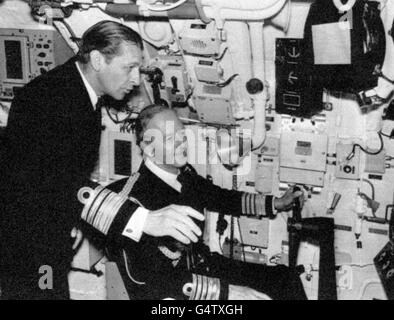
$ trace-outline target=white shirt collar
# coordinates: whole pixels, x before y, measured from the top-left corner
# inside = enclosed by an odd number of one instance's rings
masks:
[[[177,181],[178,174],[174,174],[166,171],[155,164],[151,159],[147,158],[145,160],[145,164],[148,169],[159,178],[164,182],[174,189],[179,192],[181,192],[181,188],[182,186],[178,180]]]
[[[87,80],[79,66],[78,62],[75,62],[77,68],[80,74],[84,84],[86,88],[90,99],[93,107],[95,109],[99,98],[94,90]]]

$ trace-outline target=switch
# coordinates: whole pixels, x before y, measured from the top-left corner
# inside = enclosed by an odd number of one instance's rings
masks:
[[[336,163],[335,176],[336,178],[358,180],[360,175],[359,165],[360,159],[360,152],[359,148],[356,148],[354,155],[350,160],[347,159],[353,148],[353,144],[348,144],[338,143],[336,146]]]
[[[173,87],[171,91],[173,95],[174,94],[175,94],[179,92],[180,90],[178,88],[178,81],[177,77],[173,76],[171,78],[172,85]]]

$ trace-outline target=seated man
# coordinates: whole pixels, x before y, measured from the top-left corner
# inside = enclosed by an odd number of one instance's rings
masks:
[[[165,298],[184,299],[264,299],[268,296],[273,299],[306,299],[299,276],[291,280],[287,266],[266,266],[234,261],[215,253],[210,252],[208,247],[201,242],[185,245],[194,235],[182,235],[176,239],[168,237],[152,237],[143,233],[138,243],[126,237],[119,238],[113,237],[108,243],[110,258],[116,261],[130,296],[135,299],[161,299]],[[126,195],[148,210],[156,210],[172,204],[177,205],[188,206],[200,212],[208,210],[238,217],[242,215],[250,215],[274,218],[276,210],[285,210],[291,208],[295,199],[301,196],[302,192],[294,192],[289,189],[282,198],[247,193],[220,188],[197,174],[193,167],[187,163],[187,146],[184,134],[184,127],[174,111],[162,106],[153,105],[144,109],[137,118],[136,129],[137,142],[143,153],[144,161],[137,173],[128,179],[120,180],[106,187],[114,192]],[[118,222],[123,213],[120,209],[115,212]],[[171,223],[176,229],[178,223],[175,216]],[[128,229],[138,228],[138,222]],[[94,211],[85,206],[85,212]],[[86,220],[94,219],[87,214]]]

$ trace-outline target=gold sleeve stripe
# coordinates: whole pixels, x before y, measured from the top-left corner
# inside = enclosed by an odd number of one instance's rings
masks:
[[[209,277],[201,275],[192,274],[192,283],[186,283],[183,288],[184,295],[189,297],[189,300],[219,300],[220,292],[220,279],[216,278]]]
[[[259,194],[243,193],[241,198],[242,206],[242,215],[260,217],[266,217],[270,218],[275,217],[272,210],[273,202],[273,197]]]
[[[101,186],[97,186],[94,190],[90,188],[85,187],[80,190],[78,194],[78,199],[85,205],[81,217],[85,221],[92,226],[104,234],[107,235],[110,228],[118,212],[123,204],[128,200],[127,196],[115,193]],[[85,196],[89,194],[89,198]]]

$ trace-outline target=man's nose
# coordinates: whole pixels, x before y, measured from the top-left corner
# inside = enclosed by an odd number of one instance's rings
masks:
[[[139,86],[141,82],[140,72],[139,68],[135,68],[130,74],[130,81],[133,85],[134,86]]]
[[[185,135],[181,135],[183,136],[178,136],[175,142],[175,144],[176,148],[180,146],[187,146],[188,141],[187,140],[187,136]]]

